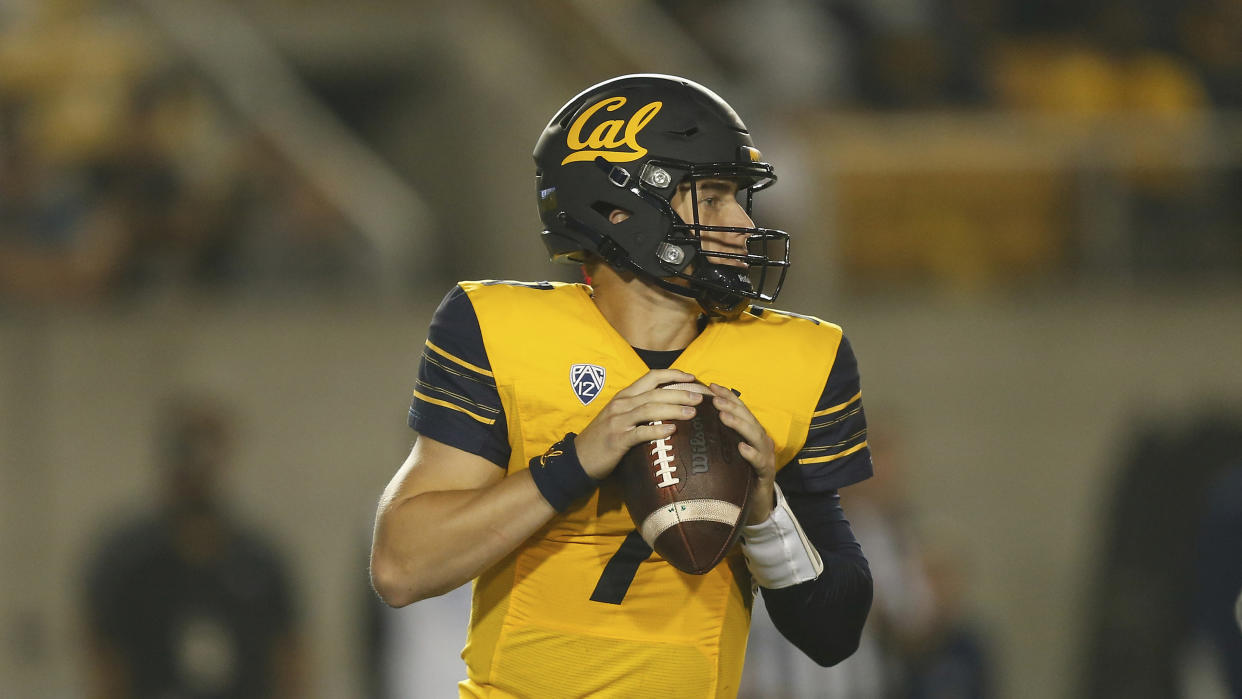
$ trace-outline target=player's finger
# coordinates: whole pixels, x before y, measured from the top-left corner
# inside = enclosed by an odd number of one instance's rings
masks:
[[[712,395],[731,406],[739,406],[744,409],[748,410],[738,395],[729,389],[717,383],[711,383],[708,388]]]
[[[642,405],[650,403],[661,403],[685,405],[698,405],[705,397],[701,391],[680,389],[678,386],[692,387],[700,384],[684,383],[657,387],[638,394],[623,396],[619,393],[613,402],[619,412],[629,412]]]
[[[742,416],[730,411],[719,410],[721,422],[738,433],[745,443],[757,447],[764,444],[766,432],[762,426],[751,416]]]
[[[671,369],[651,370],[632,384],[618,392],[617,396],[624,396],[629,397],[649,391],[663,384],[693,382],[696,377],[683,371]]]
[[[724,399],[717,398],[712,402],[722,416],[728,416],[736,419],[742,424],[753,424],[757,426],[759,424],[757,420],[750,411],[743,406],[736,404],[724,401]]]
[[[634,396],[614,398],[612,407],[616,414],[627,420],[631,420],[630,425],[649,420],[641,419],[641,413],[637,412],[644,410],[646,406],[694,406],[701,402],[703,396],[683,391],[665,391],[660,389],[653,390]],[[678,414],[675,419],[685,419]]]
[[[758,422],[744,402],[735,394],[722,386],[713,383],[709,388],[712,392],[714,405],[721,413],[733,415],[746,422],[754,422],[757,426]]]
[[[756,448],[765,446],[769,440],[766,431],[742,401],[734,394],[718,384],[712,384],[711,389],[715,395],[714,404],[720,413],[722,422],[739,433],[743,440]]]
[[[640,425],[635,428],[626,435],[626,439],[629,447],[646,442],[654,441],[665,438],[675,432],[676,426],[670,423],[662,423],[657,425],[649,424]]]
[[[766,467],[763,458],[763,454],[757,449],[746,442],[740,442],[738,446],[740,455],[756,469],[762,469]]]
[[[696,405],[704,400],[705,396],[701,391],[682,389],[677,386],[692,386],[696,384],[675,384],[668,386],[664,386],[645,392],[634,397],[638,403],[670,403],[684,405]]]
[[[691,406],[674,403],[660,403],[652,402],[639,405],[626,414],[625,418],[628,425],[638,425],[659,420],[665,421],[672,420],[686,420],[692,418],[696,410]]]

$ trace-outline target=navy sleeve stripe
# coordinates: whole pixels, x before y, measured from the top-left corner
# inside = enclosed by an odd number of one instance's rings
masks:
[[[434,344],[428,339],[424,345],[431,350],[458,365],[488,378],[493,378],[493,373],[489,370],[475,365],[448,352]]]
[[[832,419],[816,423],[813,420],[809,427],[810,430],[822,429],[827,428],[861,414],[862,408],[861,404],[849,411]]]
[[[860,400],[861,396],[861,390],[845,402],[812,413],[812,418],[819,417],[837,412]],[[830,376],[829,382],[831,383],[832,376]]]
[[[865,441],[867,431],[865,427],[836,443],[805,447],[802,451],[803,453],[820,452],[828,450],[838,450],[849,446],[861,440]]]
[[[495,424],[496,419],[481,416],[465,408],[459,406],[450,402],[434,398],[421,393],[415,389],[413,396],[417,399],[429,404],[451,409],[465,414],[482,424],[489,426]]]
[[[494,417],[501,414],[501,409],[497,407],[485,405],[474,400],[467,396],[430,384],[420,379],[416,381],[416,387],[426,393],[436,394],[455,401],[461,407],[473,409],[489,414]]]
[[[463,439],[462,436],[475,433],[479,430],[496,430],[503,429],[504,421],[497,421],[494,425],[486,426],[459,412],[444,410],[437,410],[438,415],[430,416],[411,407],[408,425],[421,435],[480,456],[490,461],[502,469],[506,468],[510,453],[507,442],[491,439]],[[419,406],[425,410],[429,404],[418,401]]]
[[[438,359],[435,355],[424,350],[423,355],[424,362],[428,364],[433,365],[443,371],[458,377],[481,384],[490,388],[495,389],[496,385],[494,379],[482,376],[478,374],[460,370],[453,365],[444,362]]]
[[[797,459],[798,463],[804,465],[830,462],[847,457],[861,450],[869,447],[869,443],[865,441],[841,452],[829,455],[813,457],[801,457]]]

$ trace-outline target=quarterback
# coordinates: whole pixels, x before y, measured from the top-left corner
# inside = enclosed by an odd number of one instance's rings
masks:
[[[689,80],[665,75],[631,75],[608,80],[577,95],[553,117],[535,145],[536,189],[544,243],[553,259],[583,266],[588,284],[463,281],[449,291],[431,321],[408,418],[419,437],[379,502],[371,559],[372,582],[385,603],[400,607],[474,581],[462,697],[731,697],[737,694],[754,595],[759,593],[777,627],[796,647],[822,665],[836,664],[855,651],[873,594],[869,567],[842,511],[838,490],[872,475],[857,365],[840,327],[814,318],[770,309],[789,268],[788,233],[756,226],[750,217],[752,196],[777,180],[738,116],[717,94]],[[738,449],[757,475],[741,544],[704,576],[683,573],[654,554],[635,530],[611,473],[631,446],[670,435],[668,420],[687,418],[702,400],[712,400],[725,423],[744,438]],[[711,396],[659,386],[694,380],[710,385]]]

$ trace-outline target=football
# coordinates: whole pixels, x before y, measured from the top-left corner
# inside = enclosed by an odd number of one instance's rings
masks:
[[[662,387],[696,391],[708,396],[696,407],[696,415],[688,420],[675,420],[676,430],[668,437],[636,445],[623,458],[617,469],[623,487],[625,503],[642,538],[661,556],[678,569],[691,574],[705,574],[720,562],[736,541],[746,517],[755,476],[752,466],[737,452],[741,438],[737,432],[723,424],[711,398],[711,390],[699,383],[669,385]]]

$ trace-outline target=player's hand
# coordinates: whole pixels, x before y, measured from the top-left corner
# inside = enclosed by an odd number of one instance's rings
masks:
[[[694,416],[694,407],[704,399],[703,394],[683,390],[658,388],[663,384],[693,382],[695,377],[683,371],[668,369],[650,371],[632,384],[618,392],[600,412],[574,440],[579,460],[587,474],[599,481],[610,474],[628,450],[635,445],[669,436],[675,430],[672,424],[650,425],[654,421],[684,420]]]
[[[738,396],[723,386],[714,383],[709,386],[714,395],[713,402],[720,414],[722,423],[736,431],[743,439],[738,448],[742,456],[754,468],[757,478],[752,495],[754,502],[746,524],[759,524],[768,519],[775,504],[775,494],[774,481],[776,473],[775,443],[755,417]]]

